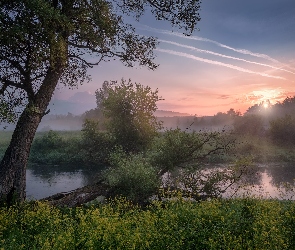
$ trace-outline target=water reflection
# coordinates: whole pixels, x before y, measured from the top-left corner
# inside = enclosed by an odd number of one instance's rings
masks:
[[[246,169],[248,170],[243,174],[240,182],[228,189],[224,195],[224,197],[240,197],[245,195],[249,196],[249,195],[267,198],[290,199],[295,199],[294,195],[295,193],[294,183],[295,175],[295,169],[292,165],[280,164],[273,164],[271,165],[256,165]],[[61,192],[67,192],[86,185],[94,183],[97,179],[104,167],[93,167],[81,168],[81,166],[30,166],[27,170],[27,188],[26,190],[28,199],[40,199]],[[207,171],[213,169],[210,166]],[[235,190],[239,187],[238,191]]]
[[[67,192],[84,186],[90,184],[94,183],[97,179],[99,174],[105,167],[92,167],[82,168],[79,166],[45,166],[35,165],[33,166],[29,166],[26,173],[26,191],[27,199],[41,199],[60,192]]]
[[[294,200],[295,190],[294,185],[295,173],[295,169],[292,165],[286,164],[270,164],[268,165],[256,165],[256,173],[246,177],[245,179],[248,180],[242,184],[242,188],[239,189],[237,193],[233,194],[232,190],[225,194],[226,197],[231,197],[252,196],[273,199],[290,199]],[[253,177],[258,179],[253,182]]]
[[[287,182],[291,184],[295,183],[294,182],[295,176],[295,166],[291,164],[286,164],[282,166],[278,165],[274,166],[272,166],[265,168],[267,172],[272,178],[271,182],[272,182],[273,185],[279,185],[283,182]]]

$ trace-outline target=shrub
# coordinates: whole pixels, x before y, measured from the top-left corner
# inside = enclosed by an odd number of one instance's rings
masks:
[[[66,144],[67,144],[65,140],[55,131],[49,130],[51,131],[45,132],[43,136],[35,138],[32,144],[29,161],[32,163],[55,164],[59,164],[63,163],[69,159],[65,152]]]
[[[112,167],[105,172],[105,177],[107,182],[111,188],[114,195],[122,195],[132,200],[137,203],[140,203],[144,201],[152,195],[153,195],[160,185],[160,181],[158,177],[155,169],[140,155],[135,155],[127,156],[122,150],[118,150],[111,154],[111,160]]]
[[[50,130],[41,137],[35,139],[33,144],[32,147],[33,150],[44,151],[50,150],[63,148],[64,144],[63,138],[59,135],[56,131]]]
[[[107,132],[100,131],[99,122],[92,120],[86,120],[83,125],[82,134],[82,139],[80,147],[80,154],[82,159],[84,163],[93,164],[104,164],[108,162],[109,155],[113,150],[115,146],[115,139],[113,135]]]
[[[221,157],[221,155],[225,154],[230,147],[234,145],[229,135],[226,139],[220,132],[203,132],[199,133],[195,132],[189,133],[185,131],[181,131],[178,127],[178,129],[171,129],[164,132],[161,136],[154,139],[147,153],[147,156],[152,165],[160,169],[162,174],[177,167],[181,167],[193,164],[195,165],[205,160],[211,159],[215,156]]]
[[[234,128],[234,131],[238,134],[246,135],[261,136],[265,134],[264,122],[262,116],[253,114],[247,114],[243,116],[236,117],[233,124]]]
[[[295,143],[295,116],[287,115],[285,117],[281,118],[279,118],[270,122],[270,126],[269,133],[273,141],[278,144],[289,144],[294,145]]]

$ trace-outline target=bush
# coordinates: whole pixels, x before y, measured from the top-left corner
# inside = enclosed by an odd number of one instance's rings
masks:
[[[36,137],[32,145],[32,148],[29,159],[30,163],[44,164],[49,165],[67,165],[71,164],[78,165],[76,164],[91,165],[97,165],[106,164],[108,161],[109,154],[114,146],[114,141],[112,136],[108,133],[101,132],[95,129],[96,122],[92,121],[87,121],[84,125],[82,132],[82,138],[79,133],[78,136],[65,137],[63,133],[52,131],[47,132],[40,136]]]
[[[266,131],[264,127],[264,122],[262,116],[253,114],[247,114],[243,116],[236,117],[233,124],[235,133],[242,135],[247,135],[260,136],[264,135]]]
[[[137,203],[145,202],[144,201],[156,192],[159,187],[160,183],[160,179],[159,179],[155,169],[140,155],[127,156],[122,150],[118,150],[111,154],[111,160],[112,167],[105,172],[105,177],[108,184],[111,187],[113,195],[122,195]]]
[[[50,130],[41,137],[37,138],[34,140],[34,144],[32,146],[32,150],[33,150],[44,151],[44,152],[50,150],[63,148],[65,143],[64,143],[63,139],[56,131]]]
[[[176,167],[182,167],[193,164],[193,165],[197,165],[205,160],[212,160],[216,156],[221,157],[233,144],[230,136],[224,137],[220,132],[205,132],[199,133],[195,132],[189,133],[185,131],[181,131],[178,127],[178,129],[171,129],[164,132],[161,136],[154,139],[147,153],[147,157],[153,166],[155,166],[163,173],[172,170]]]
[[[55,131],[50,130],[49,132],[44,133],[44,135],[40,137],[35,138],[32,144],[29,161],[32,163],[45,164],[59,164],[64,163],[69,160],[69,156],[66,154],[65,150],[67,146],[67,144],[65,140]]]
[[[92,120],[86,120],[83,125],[82,134],[82,139],[80,147],[80,153],[82,160],[83,158],[83,163],[92,164],[104,164],[108,163],[109,155],[114,149],[115,145],[115,139],[113,135],[109,133],[100,131],[100,127],[99,122]]]
[[[287,115],[285,117],[274,120],[270,122],[270,126],[269,133],[271,138],[275,143],[280,144],[294,145],[295,143],[295,116]]]

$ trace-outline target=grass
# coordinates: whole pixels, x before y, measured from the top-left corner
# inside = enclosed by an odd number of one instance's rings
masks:
[[[57,161],[61,163],[65,160],[69,160],[68,157],[69,153],[64,151],[71,151],[73,146],[81,137],[82,131],[54,131],[61,139],[63,143],[58,149],[50,150],[50,149],[46,152],[40,147],[34,151],[34,142],[31,150],[31,159],[29,159],[29,163],[46,164],[56,164]],[[13,131],[0,131],[0,159],[2,158],[9,144]],[[34,139],[40,139],[49,133],[47,132],[37,132]]]
[[[235,147],[226,155],[215,155],[208,160],[214,163],[221,163],[234,162],[238,158],[248,157],[252,158],[253,162],[261,163],[286,162],[295,162],[295,147],[288,145],[284,146],[276,144],[267,137],[263,137],[247,136],[235,135],[236,143]],[[67,154],[75,149],[75,144],[81,139],[82,131],[55,131],[62,139],[68,146],[53,150],[49,151],[44,155],[44,152],[40,152],[40,157],[38,157],[37,162],[35,155],[31,157],[31,163],[35,163],[42,164],[43,162],[47,163],[52,161],[54,165],[60,159],[68,159],[62,154],[59,153],[62,151],[66,151]],[[8,145],[12,135],[12,131],[0,131],[0,159],[2,158]],[[35,138],[41,138],[45,136],[49,132],[37,132]],[[57,157],[57,159],[53,158]]]
[[[39,202],[27,203],[23,205],[0,209],[0,249],[262,249],[295,249],[295,203],[291,201],[263,200],[250,198],[244,199],[217,200],[205,201],[196,203],[180,199],[164,203],[157,202],[148,208],[143,210],[120,198],[105,205],[75,208],[73,209],[52,207],[44,203]]]
[[[295,146],[287,145],[284,146],[275,144],[270,138],[266,137],[244,136],[236,136],[236,147],[233,152],[232,156],[236,156],[240,157],[249,156],[253,159],[253,162],[261,163],[282,162],[295,162]]]

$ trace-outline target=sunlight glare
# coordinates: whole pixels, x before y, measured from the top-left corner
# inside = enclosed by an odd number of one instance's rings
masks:
[[[284,91],[280,90],[282,89],[264,89],[262,90],[255,90],[246,95],[246,98],[247,102],[251,103],[252,105],[255,104],[263,103],[264,108],[268,108],[270,103],[276,103],[277,101],[281,101],[283,94]]]

